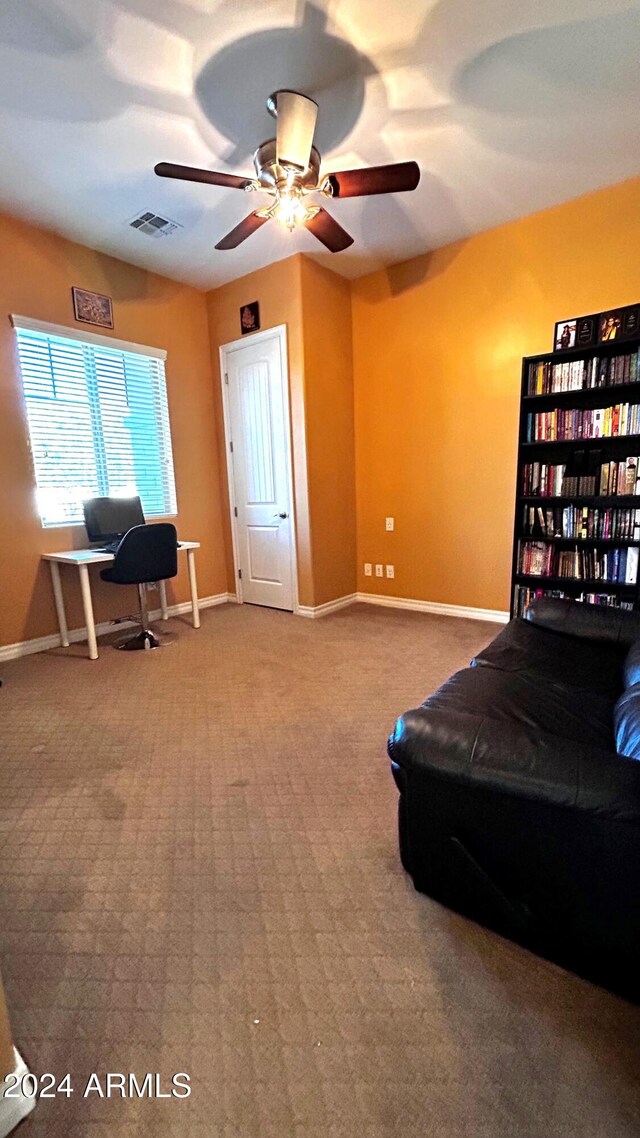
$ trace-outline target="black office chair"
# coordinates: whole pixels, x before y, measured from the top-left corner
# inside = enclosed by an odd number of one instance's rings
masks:
[[[129,651],[158,648],[162,645],[149,626],[149,620],[145,584],[169,579],[177,576],[177,534],[175,526],[169,523],[157,523],[135,526],[124,535],[116,552],[112,566],[101,571],[101,578],[106,581],[121,585],[137,584],[140,609],[140,632],[118,643],[116,647]]]

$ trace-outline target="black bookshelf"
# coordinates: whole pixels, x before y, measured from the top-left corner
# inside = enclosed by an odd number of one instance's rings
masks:
[[[522,362],[521,393],[511,586],[511,616],[521,614],[533,595],[563,596],[587,602],[640,609],[640,338],[578,350],[525,357]]]

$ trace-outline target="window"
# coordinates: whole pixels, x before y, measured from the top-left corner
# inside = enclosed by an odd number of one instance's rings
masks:
[[[38,507],[44,527],[83,522],[82,501],[87,498],[104,495],[140,495],[145,515],[152,517],[176,514],[176,498],[164,369],[165,352],[82,332],[69,337],[65,328],[54,328],[26,318],[12,317],[17,334],[19,356],[36,478]]]

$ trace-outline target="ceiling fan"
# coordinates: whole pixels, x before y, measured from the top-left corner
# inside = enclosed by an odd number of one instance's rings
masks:
[[[266,107],[277,123],[277,136],[259,146],[253,158],[257,177],[245,177],[165,162],[155,165],[155,173],[160,176],[266,193],[273,198],[272,202],[248,215],[216,244],[215,249],[224,250],[235,248],[270,219],[275,218],[291,231],[303,224],[330,252],[339,252],[353,244],[353,239],[322,205],[307,201],[309,195],[321,195],[326,198],[356,197],[414,190],[420,181],[420,171],[416,161],[411,161],[338,172],[322,177],[320,173],[321,156],[313,144],[318,107],[314,100],[294,91],[280,90],[269,96]]]

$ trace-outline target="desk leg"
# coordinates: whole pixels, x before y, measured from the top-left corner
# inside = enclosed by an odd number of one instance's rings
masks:
[[[200,628],[200,620],[197,590],[197,586],[195,564],[195,549],[188,549],[187,553],[191,598],[192,607],[193,627]]]
[[[166,583],[163,579],[159,584],[160,603],[162,620],[165,621],[169,618],[166,593]]]
[[[98,659],[98,651],[95,626],[92,603],[88,567],[85,563],[78,566],[86,628],[87,626],[89,654],[90,659]]]
[[[60,576],[59,566],[57,562],[49,561],[56,609],[59,626],[61,645],[64,647],[69,647],[68,627],[67,626],[63,595]]]

